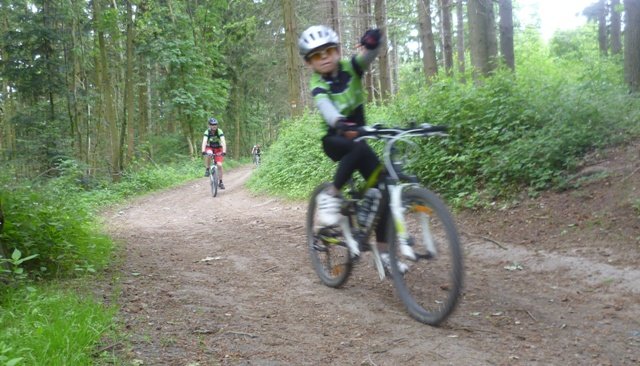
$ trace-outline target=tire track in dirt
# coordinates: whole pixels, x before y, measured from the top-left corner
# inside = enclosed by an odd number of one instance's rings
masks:
[[[349,282],[340,290],[324,287],[316,277],[307,258],[304,229],[305,202],[293,202],[253,194],[241,187],[253,170],[245,167],[225,172],[225,189],[215,198],[210,197],[207,179],[202,178],[174,189],[145,196],[105,215],[112,236],[122,242],[124,257],[119,272],[121,317],[131,335],[131,347],[122,350],[122,356],[151,365],[396,365],[401,363],[411,365],[581,365],[592,364],[631,365],[639,361],[639,315],[636,270],[594,263],[577,270],[581,257],[561,257],[513,246],[503,250],[488,241],[466,238],[466,289],[460,307],[443,327],[435,328],[412,321],[394,296],[391,281],[379,281],[367,255],[356,267]],[[523,265],[523,270],[509,271],[503,268],[516,262]],[[587,270],[592,267],[602,270],[599,276]],[[621,280],[609,280],[609,276],[630,276]]]

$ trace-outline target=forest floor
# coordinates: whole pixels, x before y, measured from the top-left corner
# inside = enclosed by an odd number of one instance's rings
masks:
[[[463,239],[466,275],[464,294],[456,311],[441,327],[429,327],[411,319],[395,296],[391,280],[380,281],[369,260],[362,260],[343,289],[333,289],[322,285],[312,269],[306,250],[304,226],[306,204],[253,194],[242,186],[253,170],[247,166],[226,172],[226,189],[212,199],[206,177],[174,189],[147,195],[103,214],[111,235],[122,245],[121,261],[112,271],[113,281],[97,287],[108,301],[115,291],[121,310],[118,316],[128,332],[126,344],[114,344],[118,354],[133,365],[588,365],[639,365],[640,357],[640,142],[592,155],[575,181],[580,186],[561,192],[547,192],[535,198],[524,197],[508,205],[497,204],[493,209],[457,212],[456,217]]]

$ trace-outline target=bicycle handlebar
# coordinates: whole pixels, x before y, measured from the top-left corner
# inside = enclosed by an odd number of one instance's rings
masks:
[[[378,124],[371,126],[365,126],[360,129],[360,136],[356,139],[367,138],[389,138],[401,135],[416,136],[423,136],[446,135],[446,131],[448,130],[448,126],[425,124],[414,127],[405,128],[397,127],[385,127]]]
[[[393,163],[391,157],[395,143],[402,140],[406,140],[411,137],[446,136],[447,126],[440,126],[423,123],[422,125],[405,128],[396,127],[390,128],[384,127],[378,124],[371,126],[365,126],[360,129],[360,136],[355,139],[355,141],[369,138],[374,139],[382,139],[386,140],[383,155],[384,164],[393,179],[407,178],[401,171],[401,167]]]

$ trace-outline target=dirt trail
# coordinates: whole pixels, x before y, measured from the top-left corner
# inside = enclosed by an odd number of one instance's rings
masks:
[[[436,329],[411,320],[394,296],[391,280],[379,281],[368,257],[359,263],[345,288],[337,290],[323,286],[313,272],[306,253],[304,229],[305,202],[289,202],[250,193],[242,186],[253,170],[247,167],[225,172],[226,189],[215,198],[210,197],[206,178],[167,191],[145,196],[104,215],[112,235],[124,245],[124,261],[118,270],[122,319],[131,335],[131,348],[122,349],[122,356],[144,365],[554,365],[635,365],[640,363],[640,283],[638,231],[618,238],[615,246],[610,235],[593,236],[594,229],[578,221],[581,232],[551,218],[535,221],[535,215],[551,215],[553,196],[525,202],[508,212],[464,213],[458,217],[466,255],[466,286],[461,304],[448,322]],[[556,197],[559,207],[570,208],[570,204]],[[619,174],[627,174],[635,167],[629,166]],[[565,211],[563,221],[574,217]],[[541,201],[549,206],[534,208]]]

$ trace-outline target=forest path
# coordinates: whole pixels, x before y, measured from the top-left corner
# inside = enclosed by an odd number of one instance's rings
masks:
[[[131,336],[131,349],[122,350],[122,356],[143,365],[511,365],[631,365],[640,363],[640,271],[637,267],[637,247],[629,262],[612,263],[611,258],[630,257],[622,248],[606,256],[593,255],[591,250],[560,251],[554,241],[540,235],[535,246],[499,242],[488,235],[482,218],[466,213],[459,218],[465,252],[466,279],[464,296],[456,312],[438,329],[413,321],[396,298],[390,280],[379,281],[368,255],[358,264],[344,289],[333,289],[322,285],[313,271],[306,250],[304,227],[306,202],[293,202],[253,194],[242,186],[253,170],[247,166],[225,172],[225,189],[212,199],[206,177],[170,190],[147,195],[104,214],[111,235],[123,245],[123,260],[118,272],[120,316]],[[508,270],[514,262],[523,270]],[[507,230],[501,235],[516,240]]]

